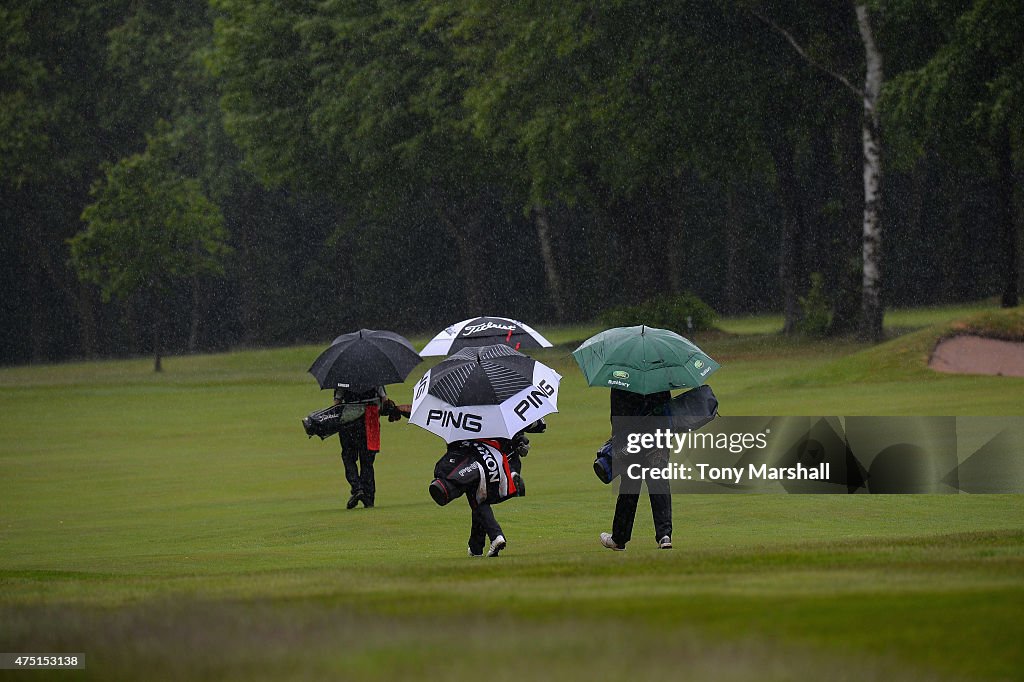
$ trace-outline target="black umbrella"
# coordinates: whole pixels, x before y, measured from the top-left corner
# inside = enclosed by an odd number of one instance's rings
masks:
[[[322,389],[337,388],[364,390],[383,385],[403,382],[411,370],[423,360],[407,339],[395,332],[361,329],[359,331],[341,335],[313,362],[309,371],[317,380]]]

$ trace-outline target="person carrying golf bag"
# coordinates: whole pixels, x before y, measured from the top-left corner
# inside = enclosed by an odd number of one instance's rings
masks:
[[[556,412],[560,375],[549,367],[502,344],[464,348],[428,370],[413,388],[410,422],[440,437],[446,444],[446,453],[436,464],[428,493],[441,506],[466,493],[471,512],[471,529],[468,546],[470,556],[497,556],[506,547],[506,539],[491,510],[492,505],[521,494],[521,463],[530,445],[525,434],[529,429],[544,430],[544,416]],[[492,542],[485,548],[487,537]]]
[[[471,510],[471,523],[467,554],[472,557],[484,557],[486,541],[490,539],[485,556],[496,557],[508,544],[490,506],[522,494],[523,488],[518,467],[513,467],[512,462],[520,462],[518,457],[508,457],[513,446],[509,439],[459,440],[449,444],[446,452],[435,465],[434,479],[429,486],[429,494],[438,505],[443,506],[465,494]]]
[[[629,446],[629,439],[634,433],[677,427],[684,431],[698,428],[717,414],[717,400],[705,385],[709,376],[722,366],[691,341],[671,330],[641,324],[607,329],[587,339],[574,350],[572,355],[590,386],[611,389],[612,444],[607,444],[598,451],[594,464],[594,472],[602,482],[608,484],[634,464],[640,464],[633,470],[649,471],[668,463],[668,451],[663,447],[637,451]],[[646,477],[658,545],[662,549],[672,548],[671,488],[667,480],[643,475],[639,478],[622,475],[611,533],[601,533],[600,542],[606,548],[622,551],[630,540],[641,486]],[[685,387],[693,389],[673,399],[670,391]]]
[[[594,472],[603,483],[609,484],[633,463],[650,468],[662,468],[669,463],[668,449],[653,448],[632,454],[623,451],[621,440],[622,431],[629,432],[631,426],[640,426],[640,421],[649,430],[661,428],[684,432],[697,430],[713,420],[718,414],[718,401],[710,387],[705,385],[674,397],[667,391],[648,394],[639,394],[616,389],[611,390],[610,407],[613,435],[600,449],[594,462]],[[630,541],[642,482],[647,484],[655,530],[655,539],[661,549],[672,549],[672,512],[671,487],[668,480],[656,478],[632,479],[623,475],[616,503],[611,533],[601,533],[600,540],[604,547],[615,550],[625,550],[626,543]]]
[[[630,541],[639,499],[641,481],[631,481],[623,477],[616,502],[611,533],[602,533],[600,537],[602,546],[615,550],[624,550],[626,545]],[[610,411],[614,431],[616,418],[631,417],[642,417],[665,413],[672,396],[668,391],[644,395],[612,388],[610,400]],[[661,549],[672,549],[672,500],[669,482],[662,479],[646,480],[655,530],[655,539]],[[644,466],[657,467],[666,465],[660,459],[664,453],[652,452],[641,453],[635,456],[636,461]]]
[[[375,501],[374,459],[380,448],[380,417],[387,416],[390,422],[399,420],[402,414],[394,402],[389,399],[383,386],[365,391],[355,391],[339,388],[334,391],[334,405],[340,406],[340,427],[338,431],[346,480],[350,487],[350,496],[346,505],[347,510],[356,507],[361,501],[366,508],[374,507]]]

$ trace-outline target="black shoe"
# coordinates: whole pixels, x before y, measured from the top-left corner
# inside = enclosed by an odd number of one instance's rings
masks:
[[[373,508],[374,506],[374,501],[373,499],[369,499],[365,497],[362,497],[362,501],[364,508]]]
[[[356,507],[362,498],[362,493],[359,491],[353,492],[346,504],[346,509],[352,509]]]

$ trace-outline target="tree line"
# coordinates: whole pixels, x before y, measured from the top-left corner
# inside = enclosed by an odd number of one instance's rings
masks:
[[[0,363],[320,341],[361,326],[424,332],[475,314],[500,314],[540,324],[589,320],[608,308],[691,292],[722,313],[782,311],[787,334],[808,319],[807,300],[825,302],[825,332],[880,339],[884,307],[996,297],[1007,307],[1018,303],[1024,110],[1024,0],[858,0],[847,4],[810,0],[616,1],[360,0],[99,0],[64,6],[41,0],[11,0],[0,11],[5,49],[0,61],[0,288]]]

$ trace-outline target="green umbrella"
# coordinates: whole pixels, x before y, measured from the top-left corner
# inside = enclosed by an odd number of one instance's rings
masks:
[[[689,340],[669,330],[643,326],[610,328],[592,337],[579,346],[573,354],[589,385],[621,389],[640,394],[647,394],[684,388],[696,388],[721,366]]]

